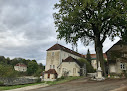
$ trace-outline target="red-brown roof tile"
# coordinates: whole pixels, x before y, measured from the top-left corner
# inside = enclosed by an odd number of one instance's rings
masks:
[[[75,55],[81,57],[83,57],[84,59],[85,56],[70,49],[63,46],[59,44],[56,44],[54,45],[48,49],[47,50],[47,51],[54,50],[62,50]]]
[[[70,56],[64,60],[61,61],[64,62],[75,62],[80,66],[84,66],[80,63],[81,62],[76,59]]]
[[[24,67],[28,67],[26,65],[22,63],[18,63],[18,64],[15,65],[17,66]]]
[[[57,74],[56,70],[54,69],[50,69],[47,71],[45,71],[45,73],[52,74]]]

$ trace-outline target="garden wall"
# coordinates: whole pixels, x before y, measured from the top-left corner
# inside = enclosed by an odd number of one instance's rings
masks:
[[[37,79],[23,78],[4,78],[0,77],[0,83],[3,83],[3,85],[17,85],[22,84],[35,83],[37,82]]]

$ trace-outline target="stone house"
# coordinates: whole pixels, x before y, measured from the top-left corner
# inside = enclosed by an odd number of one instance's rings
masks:
[[[97,70],[97,65],[96,54],[90,54],[91,58],[91,64],[95,70],[96,68]],[[105,53],[103,53],[104,60],[107,60],[107,57]]]
[[[66,76],[64,75],[71,76],[80,76],[81,71],[85,71],[83,69],[84,65],[81,65],[79,61],[76,59],[83,58],[84,58],[83,55],[80,54],[74,51],[63,46],[59,44],[56,44],[54,45],[47,50],[46,64],[44,78],[46,80],[53,80],[57,78],[60,78],[62,76]]]
[[[106,52],[107,56],[108,63],[109,73],[113,73],[118,74],[124,73],[122,72],[127,70],[127,42],[122,42],[124,41],[120,40],[115,44]]]
[[[15,65],[14,68],[16,71],[25,72],[27,71],[27,66],[26,65],[22,63],[19,63]]]

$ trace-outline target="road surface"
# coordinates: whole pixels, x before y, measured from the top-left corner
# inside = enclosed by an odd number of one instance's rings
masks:
[[[103,81],[99,82],[95,81],[91,81],[85,78],[83,78],[81,79],[72,81],[61,84],[54,85],[46,87],[36,89],[30,90],[27,91],[108,91],[113,90],[117,88],[119,88],[123,86],[127,86],[127,79],[110,79]]]

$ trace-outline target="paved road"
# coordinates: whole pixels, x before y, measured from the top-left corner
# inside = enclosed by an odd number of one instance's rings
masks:
[[[88,79],[84,78],[81,79],[69,82],[64,83],[62,84],[54,85],[42,88],[41,88],[30,90],[28,91],[109,91],[114,89],[119,88],[122,86],[127,86],[127,79],[122,79],[118,80],[120,79],[110,80],[112,79],[99,82],[93,81],[88,81]]]

